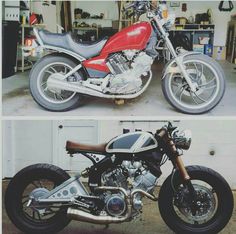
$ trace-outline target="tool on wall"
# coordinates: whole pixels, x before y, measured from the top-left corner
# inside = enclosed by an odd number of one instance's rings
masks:
[[[222,11],[226,11],[224,12],[228,11],[232,11],[234,7],[233,2],[232,1],[228,1],[227,0],[228,3],[228,7],[227,7],[223,4],[227,4],[225,2],[227,1],[225,1],[221,1],[219,5],[219,10]]]
[[[186,12],[187,10],[187,3],[183,3],[182,6],[182,12]]]

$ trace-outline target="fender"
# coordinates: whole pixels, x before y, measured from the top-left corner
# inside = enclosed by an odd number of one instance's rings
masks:
[[[52,46],[44,45],[40,45],[40,47],[46,50],[49,50],[50,51],[62,53],[74,58],[79,61],[81,62],[86,60],[86,59],[79,55],[75,53],[65,49]]]
[[[180,53],[177,57],[172,59],[173,60],[168,61],[168,62],[165,66],[163,70],[162,77],[161,79],[163,79],[170,73],[181,73],[181,71],[177,65],[176,60],[178,60],[182,63],[185,57],[192,55],[196,55],[203,54],[199,52],[187,51],[189,52]]]

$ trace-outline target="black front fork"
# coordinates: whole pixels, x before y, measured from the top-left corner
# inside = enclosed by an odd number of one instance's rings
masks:
[[[183,184],[188,190],[190,199],[190,205],[191,211],[194,216],[196,215],[197,207],[197,195],[193,185],[191,181],[191,179],[186,169],[180,156],[177,156],[175,160],[175,167],[177,167],[179,169],[181,177],[182,177]]]
[[[190,179],[184,182],[188,190],[190,199],[189,198],[190,202],[190,205],[191,211],[194,217],[196,215],[197,207],[197,195],[193,185]]]

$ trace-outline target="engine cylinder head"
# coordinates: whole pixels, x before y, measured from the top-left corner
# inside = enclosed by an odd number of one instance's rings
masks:
[[[116,75],[121,74],[130,69],[129,68],[129,67],[126,60],[122,54],[115,54],[111,55],[108,59],[108,62],[106,63],[107,65],[111,71],[113,75]]]

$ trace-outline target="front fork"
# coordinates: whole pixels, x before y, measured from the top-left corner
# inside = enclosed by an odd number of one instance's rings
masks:
[[[176,128],[172,128],[172,126],[168,126],[163,128],[156,133],[156,135],[157,139],[162,141],[162,145],[163,144],[166,146],[167,154],[172,163],[174,167],[174,168],[179,170],[182,179],[183,185],[187,187],[189,194],[191,198],[191,203],[190,205],[191,211],[194,216],[196,215],[197,205],[197,195],[193,185],[192,184],[191,179],[186,169],[178,151],[172,138],[169,133],[175,129]],[[175,171],[175,170],[172,173],[172,181]],[[173,185],[173,190],[175,190],[175,188]]]
[[[197,199],[196,192],[192,184],[191,179],[186,169],[182,160],[176,147],[174,142],[167,131],[164,129],[159,133],[159,137],[164,138],[165,143],[168,145],[168,149],[170,156],[171,154],[171,159],[173,166],[179,170],[183,183],[183,185],[187,187],[189,194],[192,199],[191,200],[191,206],[190,204],[191,211],[194,216],[196,215],[197,205]]]
[[[191,201],[191,206],[190,204],[191,211],[194,216],[196,215],[197,199],[196,192],[192,184],[191,179],[184,165],[183,161],[180,156],[177,156],[175,160],[175,164],[179,171],[184,185],[186,186],[189,192],[190,197],[192,198]]]
[[[184,77],[192,92],[196,92],[197,88],[195,83],[193,83],[187,72],[183,63],[183,58],[182,56],[178,56],[169,38],[169,35],[165,30],[162,25],[161,20],[157,17],[159,16],[154,16],[154,19],[162,35],[171,54],[173,56],[176,63]]]

